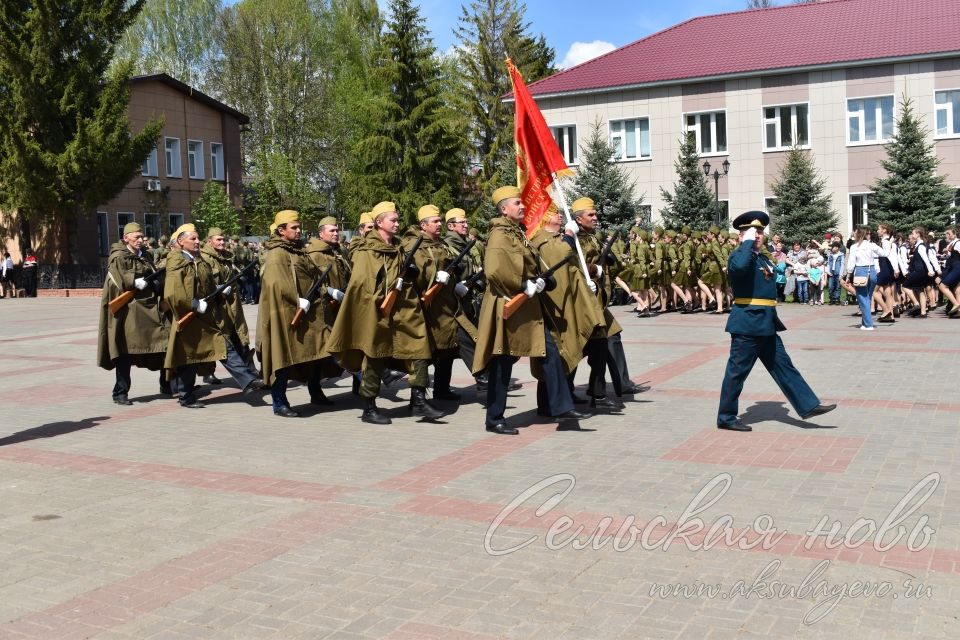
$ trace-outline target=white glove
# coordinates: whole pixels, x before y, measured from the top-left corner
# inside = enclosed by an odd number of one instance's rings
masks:
[[[436,281],[442,285],[446,285],[450,278],[450,274],[445,271],[441,270],[436,273]]]
[[[402,290],[404,282],[402,277],[398,278],[394,288],[397,290]]]
[[[565,224],[564,229],[565,232],[569,232],[574,235],[578,234],[580,229],[578,225],[575,221],[571,220]]]
[[[757,237],[757,227],[750,227],[743,233],[742,241],[755,241]]]
[[[204,314],[208,307],[207,301],[200,299],[194,299],[191,305],[192,309],[199,314]]]
[[[457,296],[462,297],[466,296],[468,294],[469,290],[466,285],[462,282],[458,282],[455,286],[454,290]]]
[[[222,292],[223,297],[229,296],[232,291],[232,286],[227,286]]]
[[[306,313],[310,310],[311,306],[311,302],[304,298],[298,298],[298,307]]]
[[[327,293],[334,301],[338,302],[342,300],[344,296],[343,291],[331,287],[327,287]]]
[[[596,282],[591,279],[592,280],[587,280],[588,284],[589,287],[592,293],[597,293],[597,286]]]
[[[136,278],[134,281],[134,285],[137,290],[144,290],[147,286],[147,281],[143,278]]]
[[[525,284],[524,293],[528,298],[532,298],[536,293],[536,282],[533,280],[527,280]]]
[[[597,264],[595,265],[596,273],[596,277],[598,278],[602,276],[603,274],[603,269],[601,265]]]
[[[540,293],[546,288],[546,280],[542,278],[538,278],[534,281],[535,285],[535,292]]]

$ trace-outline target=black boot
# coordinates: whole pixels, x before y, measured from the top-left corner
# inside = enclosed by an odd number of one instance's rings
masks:
[[[375,398],[365,399],[366,405],[361,418],[363,422],[374,424],[383,425],[391,424],[392,420],[388,417],[380,413],[375,401]]]
[[[411,398],[409,408],[411,416],[433,420],[443,417],[445,413],[431,405],[426,399],[424,387],[411,387]]]

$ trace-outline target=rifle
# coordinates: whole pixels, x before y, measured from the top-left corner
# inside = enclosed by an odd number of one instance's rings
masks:
[[[384,317],[389,317],[392,313],[392,311],[399,293],[399,289],[394,286],[386,295],[379,308],[380,311]],[[402,279],[406,274],[412,263],[416,252],[419,248],[424,238],[421,234],[417,239],[410,251],[406,255],[398,277]]]
[[[137,293],[136,289],[132,290],[124,291],[108,302],[108,307],[111,313],[115,315],[131,301]],[[166,272],[164,267],[153,272],[143,279],[150,284]]]
[[[504,306],[502,317],[505,320],[512,316],[528,299],[526,292],[522,291],[513,296]],[[573,256],[570,254],[562,260],[535,278],[547,279],[560,268],[568,263]]]
[[[444,271],[453,272],[457,267],[476,242],[476,238],[470,240]],[[425,307],[429,307],[432,301],[440,291],[444,285],[436,281],[434,284],[430,286],[424,295],[422,296],[421,301]]]
[[[201,299],[205,302],[213,299],[222,294],[225,289],[231,286],[235,283],[245,274],[258,264],[256,260],[252,261],[222,284],[217,286],[210,294]],[[191,310],[177,321],[177,328],[179,332],[186,326],[194,319],[197,314],[196,311]]]
[[[614,242],[615,242],[620,233],[620,229],[616,228],[613,233],[608,236],[599,256],[597,263],[602,269],[606,270],[606,263]],[[598,288],[598,292],[604,288],[604,277],[602,274],[599,279]]]
[[[321,287],[331,271],[333,264],[329,264],[320,274],[307,293],[305,297],[307,300],[313,303],[317,296]],[[292,327],[296,327],[305,313],[303,309],[298,307],[296,312],[291,321],[290,326]]]
[[[478,286],[480,282],[484,275],[483,269],[481,266],[471,277],[464,282],[464,284],[468,290],[471,290]]]

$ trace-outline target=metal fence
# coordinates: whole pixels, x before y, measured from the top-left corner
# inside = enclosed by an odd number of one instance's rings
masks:
[[[107,270],[107,266],[98,264],[75,265],[71,264],[59,265],[42,265],[38,266],[38,289],[65,289],[98,288],[102,287]]]

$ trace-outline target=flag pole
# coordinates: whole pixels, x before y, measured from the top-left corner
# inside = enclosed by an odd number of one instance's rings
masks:
[[[574,221],[570,213],[560,181],[559,177],[555,171],[552,175],[554,181],[553,183],[559,199],[567,222]],[[578,238],[574,237],[574,241],[581,268],[588,283],[592,280],[590,276],[581,245]]]

